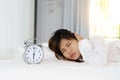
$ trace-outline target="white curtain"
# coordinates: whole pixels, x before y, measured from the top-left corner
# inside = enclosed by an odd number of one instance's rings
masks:
[[[84,37],[88,37],[89,35],[89,30],[88,25],[89,27],[88,23],[89,24],[88,18],[89,4],[89,0],[64,0],[64,6],[63,15],[64,13],[63,18],[63,28],[69,29],[70,30],[74,32],[76,32],[84,36]]]
[[[2,59],[6,59],[13,58],[17,53],[17,56],[20,52],[21,48],[23,48],[24,41],[28,39],[28,38],[32,38],[33,36],[34,20],[34,1],[28,0],[0,0],[0,60]]]
[[[101,36],[107,39],[111,40],[115,40],[119,38],[120,36],[120,12],[118,8],[120,7],[119,4],[120,1],[118,0],[114,1],[116,0],[91,0],[90,7],[90,19],[89,17],[90,21],[89,19],[90,23],[90,36]]]

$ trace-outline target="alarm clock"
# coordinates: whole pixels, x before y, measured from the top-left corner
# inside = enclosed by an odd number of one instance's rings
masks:
[[[25,45],[25,51],[23,55],[23,57],[24,61],[28,64],[38,64],[43,60],[44,54],[42,45],[40,45],[36,43],[30,42],[28,40],[24,43]]]

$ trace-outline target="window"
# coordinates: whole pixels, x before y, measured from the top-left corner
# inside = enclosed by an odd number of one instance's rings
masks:
[[[101,36],[110,40],[113,40],[120,39],[120,9],[119,11],[120,4],[119,6],[120,1],[118,0],[91,0],[90,4],[89,15],[90,15],[89,20],[90,27],[89,36]]]

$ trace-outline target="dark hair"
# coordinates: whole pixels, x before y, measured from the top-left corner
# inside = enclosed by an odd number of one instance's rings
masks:
[[[74,34],[75,33],[71,33],[73,32],[66,30],[68,29],[60,29],[56,31],[55,31],[52,36],[49,40],[48,44],[49,42],[49,47],[53,52],[54,50],[56,58],[60,60],[60,59],[64,59],[65,60],[66,59],[61,52],[59,48],[60,41],[63,39],[70,39],[68,40],[73,39],[77,40],[77,39]]]

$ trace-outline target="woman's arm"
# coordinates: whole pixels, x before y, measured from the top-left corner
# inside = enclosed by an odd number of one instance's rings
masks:
[[[79,48],[80,52],[83,57],[83,60],[88,63],[91,64],[106,64],[107,63],[107,59],[106,54],[107,53],[106,50],[106,46],[104,44],[103,38],[102,40],[100,37],[95,38],[94,40],[94,37],[92,41],[91,41],[87,39],[85,39],[80,35],[76,33],[73,34],[76,36],[76,37],[79,43]]]
[[[79,44],[80,53],[82,54],[83,58],[84,61],[90,64],[106,64],[107,63],[107,59],[106,54],[107,53],[106,50],[105,46],[102,45],[104,44],[100,44],[99,40],[98,42],[94,44],[94,41],[93,43],[91,42],[87,39],[84,39],[80,41]]]

